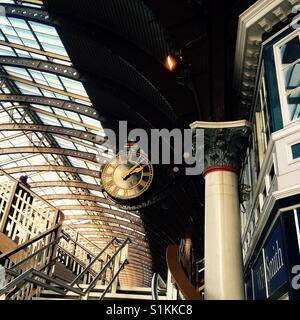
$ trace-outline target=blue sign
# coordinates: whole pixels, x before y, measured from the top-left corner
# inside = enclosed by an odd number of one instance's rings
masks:
[[[262,253],[254,266],[253,271],[253,283],[254,299],[257,300],[265,300],[266,298],[266,285],[264,267],[263,259],[262,255]]]
[[[268,286],[268,292],[270,296],[278,289],[284,284],[288,281],[287,272],[287,264],[285,256],[286,255],[285,248],[282,235],[281,226],[278,222],[276,226],[270,235],[267,240],[264,248],[265,256],[266,270],[266,274]]]

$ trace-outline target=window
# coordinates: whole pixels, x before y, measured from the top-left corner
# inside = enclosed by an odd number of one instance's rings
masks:
[[[300,42],[299,33],[291,39],[287,41],[279,47],[280,57],[280,68],[282,80],[281,83],[284,88],[285,99],[287,106],[287,111],[283,113],[287,113],[287,121],[292,121],[297,120],[300,116]]]
[[[259,170],[263,163],[267,149],[270,140],[271,132],[271,121],[268,108],[269,108],[268,104],[268,100],[266,86],[264,75],[264,71],[263,71],[260,88],[259,87],[255,118],[254,135],[255,140],[254,146],[255,152],[257,155],[257,174],[259,174]]]
[[[298,143],[291,146],[292,151],[292,155],[293,159],[295,159],[300,158],[300,143]]]
[[[274,165],[273,163],[271,169],[269,173],[270,181],[271,183],[273,181],[275,174]]]

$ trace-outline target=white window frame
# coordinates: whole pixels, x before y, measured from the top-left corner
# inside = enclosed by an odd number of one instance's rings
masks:
[[[298,121],[300,124],[300,117],[294,120],[290,120],[290,114],[288,102],[285,87],[285,81],[284,76],[282,70],[281,55],[280,48],[285,44],[294,38],[298,35],[300,41],[300,32],[297,28],[296,30],[292,32],[288,35],[276,43],[273,47],[273,51],[275,63],[275,67],[278,86],[279,96],[281,109],[282,113],[283,125],[285,127],[293,123],[297,123]],[[300,91],[300,87],[299,85],[299,89]]]

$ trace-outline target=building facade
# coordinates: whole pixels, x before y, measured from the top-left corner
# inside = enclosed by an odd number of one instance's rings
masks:
[[[240,206],[245,289],[246,300],[281,299],[299,299],[300,294],[297,276],[300,266],[300,127],[300,75],[299,71],[300,51],[299,5],[297,1],[259,1],[240,17],[239,34],[237,46],[236,65],[236,88],[240,94],[242,104],[251,111],[251,120],[253,127],[251,139],[240,178]]]

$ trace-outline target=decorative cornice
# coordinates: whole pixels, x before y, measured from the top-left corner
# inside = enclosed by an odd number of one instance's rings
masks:
[[[195,122],[190,125],[194,132],[194,138],[197,134],[197,130],[204,130],[204,166],[206,170],[211,167],[229,167],[234,171],[239,171],[247,149],[251,127],[247,121],[241,120],[242,121],[213,123],[209,122]]]
[[[234,86],[240,99],[239,112],[246,118],[249,114],[251,109],[252,99],[255,87],[255,82],[257,75],[257,71],[262,43],[263,34],[272,30],[274,26],[283,21],[286,20],[295,5],[300,4],[300,0],[259,0],[241,15],[240,14],[239,20],[238,33],[236,45],[234,80]]]
[[[237,120],[239,121],[234,121],[218,122],[214,122],[196,121],[189,125],[192,129],[197,128],[210,128],[214,129],[221,128],[233,128],[245,126],[249,126],[250,128],[251,124],[248,121],[244,120]]]

